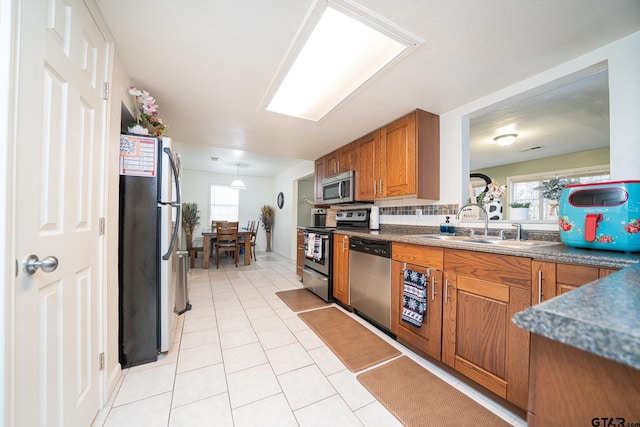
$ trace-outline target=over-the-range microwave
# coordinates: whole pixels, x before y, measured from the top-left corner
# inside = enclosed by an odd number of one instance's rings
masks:
[[[354,190],[355,188],[354,183],[355,171],[348,171],[324,178],[322,181],[322,186],[323,204],[329,204],[350,203],[354,201]]]

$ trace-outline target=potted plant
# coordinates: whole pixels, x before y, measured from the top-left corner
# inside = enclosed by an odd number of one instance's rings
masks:
[[[530,206],[530,202],[510,202],[509,216],[510,220],[528,220],[528,214]]]
[[[189,251],[192,247],[194,229],[200,224],[200,215],[198,210],[197,203],[183,203],[181,208],[182,218],[182,225],[184,232],[185,230],[187,248]]]
[[[548,181],[543,181],[541,186],[534,188],[534,190],[540,191],[541,197],[545,199],[548,207],[547,219],[557,219],[558,215],[559,199],[561,196],[563,190],[570,181],[566,179],[555,178]]]
[[[271,235],[272,227],[274,219],[274,209],[268,205],[264,205],[261,209],[260,221],[261,221],[266,233],[266,251],[269,252],[271,251]]]

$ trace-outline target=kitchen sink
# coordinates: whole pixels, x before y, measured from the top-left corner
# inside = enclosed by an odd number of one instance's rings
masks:
[[[430,234],[431,235],[419,235],[414,237],[429,239],[451,241],[457,241],[467,243],[482,244],[507,247],[522,248],[544,246],[558,244],[556,242],[525,240],[504,240],[496,238],[481,236],[466,236]]]
[[[431,239],[438,240],[468,240],[469,236],[446,235],[435,234],[431,234],[427,235],[422,235],[414,236],[414,237]]]
[[[498,246],[513,247],[533,247],[551,245],[558,243],[556,242],[541,241],[521,240],[520,241],[514,240],[506,240],[486,238],[474,238],[471,236],[465,241],[468,243],[473,243],[486,244]]]

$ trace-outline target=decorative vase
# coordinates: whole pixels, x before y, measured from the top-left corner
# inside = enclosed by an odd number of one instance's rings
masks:
[[[501,220],[503,216],[503,209],[502,205],[500,201],[492,201],[485,205],[485,207],[489,220]]]
[[[273,233],[269,230],[267,231],[266,232],[266,252],[270,252],[272,251],[271,246],[271,233]]]
[[[149,131],[146,127],[142,126],[139,124],[134,124],[136,125],[132,125],[128,126],[128,132],[133,134],[144,135],[149,135]]]
[[[520,207],[518,208],[510,208],[509,211],[509,219],[512,220],[521,220],[525,221],[528,220],[528,216],[529,208]]]
[[[547,214],[546,219],[549,220],[558,220],[559,218],[559,201],[555,199],[545,199],[548,211],[547,209]]]
[[[193,234],[188,232],[186,232],[185,235],[186,240],[186,244],[187,250],[190,250],[193,246]]]

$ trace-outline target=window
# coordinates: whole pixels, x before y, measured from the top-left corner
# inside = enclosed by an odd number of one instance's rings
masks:
[[[211,221],[215,220],[238,221],[239,190],[229,188],[231,187],[220,185],[210,185],[210,214],[209,220]]]
[[[540,193],[536,188],[542,185],[542,181],[547,181],[554,178],[560,177],[568,179],[575,183],[588,183],[605,181],[610,178],[608,165],[594,167],[574,169],[539,175],[532,175],[514,176],[508,178],[508,185],[510,196],[510,202],[530,202],[529,219],[534,220],[546,220],[549,212],[547,202],[540,198]]]

